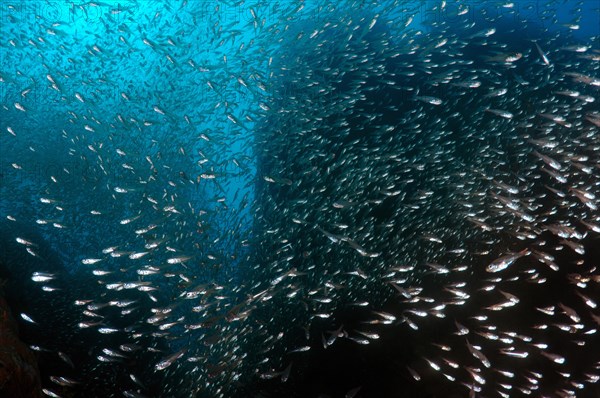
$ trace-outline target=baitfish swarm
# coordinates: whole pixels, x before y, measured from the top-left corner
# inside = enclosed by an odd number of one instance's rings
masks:
[[[600,212],[600,112],[596,101],[600,87],[600,32],[586,33],[589,16],[600,13],[587,2],[569,3],[569,21],[562,23],[565,11],[555,3],[434,1],[244,3],[186,1],[173,3],[28,3],[3,4],[1,153],[2,275],[12,282],[4,289],[17,305],[23,337],[38,354],[44,394],[51,397],[246,397],[250,396],[441,397],[592,397],[600,395],[600,349],[596,331],[600,324]]]

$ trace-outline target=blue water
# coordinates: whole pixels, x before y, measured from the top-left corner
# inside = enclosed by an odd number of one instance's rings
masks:
[[[301,50],[288,35],[273,33],[274,26],[292,25],[289,31],[304,30],[307,35],[327,22],[329,2],[293,2],[142,1],[96,2],[14,1],[1,4],[0,73],[0,211],[2,234],[3,276],[19,281],[7,289],[17,308],[43,320],[50,333],[24,328],[25,341],[46,346],[53,351],[68,351],[85,369],[87,393],[101,394],[120,383],[131,390],[127,365],[120,363],[114,372],[98,366],[88,358],[87,351],[97,356],[101,348],[129,341],[125,335],[94,341],[98,335],[75,326],[83,319],[75,300],[109,301],[114,293],[104,286],[125,281],[151,281],[160,289],[143,296],[142,308],[168,307],[184,289],[203,284],[225,285],[222,301],[230,307],[261,290],[255,286],[269,285],[276,272],[253,262],[264,231],[256,232],[257,220],[272,219],[275,225],[280,215],[256,201],[264,184],[260,161],[270,157],[255,145],[255,136],[267,134],[280,116],[268,110],[286,90],[270,85],[286,79],[273,77],[279,56]],[[600,28],[596,1],[546,3],[541,1],[507,1],[494,3],[460,2],[433,9],[437,1],[367,4],[350,2],[339,5],[341,15],[348,12],[393,21],[381,29],[391,29],[398,44],[426,35],[436,23],[474,24],[473,32],[495,24],[522,27],[529,40],[555,37],[547,46],[590,42],[597,47]],[[145,335],[143,343],[161,350],[149,360],[152,364],[183,347],[192,347],[189,354],[218,362],[223,349],[206,349],[202,339],[216,338],[228,328],[189,332],[180,323],[171,329],[173,340]],[[144,375],[152,396],[182,396],[221,370],[196,370],[179,385],[175,366],[153,378],[151,367],[134,365],[135,372]],[[195,258],[184,268],[140,278],[139,267],[160,266],[176,255]],[[60,275],[48,285],[61,289],[58,293],[41,292],[40,285],[29,280],[35,270]],[[107,323],[122,330],[136,322],[115,312],[107,316]],[[385,293],[366,290],[353,295],[384,303]],[[60,362],[52,355],[41,355],[43,375]],[[32,256],[14,241],[17,237],[33,241]],[[184,302],[174,310],[180,314],[191,314],[192,302]],[[144,246],[156,241],[167,248],[152,252]],[[141,299],[134,292],[124,291],[118,299]],[[103,251],[111,247],[126,254],[116,258]],[[93,269],[112,273],[104,279],[90,273]],[[96,265],[82,264],[82,259],[104,259]],[[149,251],[144,256],[132,263],[131,254]],[[282,37],[281,42],[264,42],[270,37]],[[296,330],[308,315],[300,314]],[[557,48],[546,47],[550,58]],[[239,365],[245,375],[254,372]],[[210,386],[207,397],[219,388]],[[462,156],[469,158],[468,148]]]

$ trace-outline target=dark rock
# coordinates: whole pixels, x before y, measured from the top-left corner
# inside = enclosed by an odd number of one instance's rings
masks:
[[[0,296],[0,397],[23,398],[31,398],[42,397],[40,374],[34,353],[19,339],[17,324],[5,299]]]

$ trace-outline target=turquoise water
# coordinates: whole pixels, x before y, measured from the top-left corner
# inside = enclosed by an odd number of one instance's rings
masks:
[[[360,396],[391,396],[395,379],[402,380],[395,393],[416,396],[442,396],[443,382],[420,388],[405,366],[426,375],[416,357],[431,355],[422,347],[454,333],[455,325],[423,326],[420,333],[408,335],[403,287],[429,288],[434,303],[466,274],[469,288],[489,276],[480,270],[506,251],[523,251],[522,242],[535,246],[527,232],[540,238],[549,221],[536,211],[550,204],[543,186],[551,185],[536,161],[550,162],[531,154],[531,140],[549,140],[538,151],[566,148],[549,156],[576,163],[573,153],[585,154],[594,168],[594,143],[570,137],[597,136],[596,114],[600,26],[596,2],[466,2],[456,1],[312,2],[123,1],[91,2],[19,1],[1,4],[0,162],[1,274],[15,313],[27,313],[36,323],[19,320],[23,341],[37,349],[43,386],[49,396],[259,396],[259,391],[272,396],[344,396],[361,384]],[[380,309],[394,313],[394,330],[370,351],[354,351],[366,339],[356,332]],[[582,226],[578,220],[597,221],[597,211],[590,205],[583,210],[558,212],[554,224]],[[571,173],[571,190],[598,186],[594,175]],[[471,301],[447,319],[465,319],[483,309]],[[473,383],[467,371],[452,382],[452,391],[466,392],[459,382]],[[71,387],[50,381],[49,376],[65,376],[78,381]],[[524,374],[546,366],[505,365]],[[454,360],[472,368],[473,353]],[[565,121],[547,115],[564,114],[575,128],[566,131]],[[548,306],[571,300],[550,295]],[[33,281],[35,272],[48,274],[48,281]],[[406,339],[411,349],[396,346],[396,339]],[[362,363],[344,373],[341,369],[356,360]],[[505,195],[514,201],[508,205],[495,195]],[[507,318],[498,324],[518,328]],[[327,339],[338,340],[328,352]]]

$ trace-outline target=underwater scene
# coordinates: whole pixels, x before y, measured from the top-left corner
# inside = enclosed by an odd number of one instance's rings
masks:
[[[102,1],[2,0],[0,14],[0,397],[13,398],[218,398],[423,398],[600,397],[600,2],[596,0],[288,0],[142,0]]]

